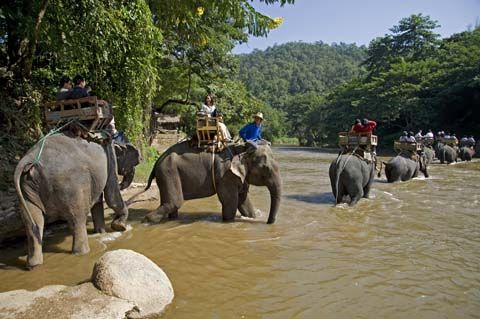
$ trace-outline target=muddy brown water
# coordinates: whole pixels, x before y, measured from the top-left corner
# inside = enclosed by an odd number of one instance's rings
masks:
[[[334,207],[328,176],[328,165],[336,156],[311,149],[282,147],[273,149],[281,167],[284,187],[282,205],[275,225],[265,225],[269,207],[268,190],[253,186],[251,193],[260,215],[256,220],[240,219],[233,223],[221,223],[220,205],[215,197],[187,202],[181,209],[179,219],[152,226],[142,224],[141,219],[147,210],[158,206],[158,200],[138,202],[130,208],[132,229],[112,241],[102,242],[99,236],[90,236],[91,253],[80,257],[69,254],[72,239],[67,230],[60,230],[46,238],[44,265],[32,272],[22,270],[26,249],[21,246],[1,250],[0,262],[6,264],[0,271],[0,291],[19,289],[33,290],[49,284],[73,285],[89,279],[95,261],[107,250],[123,248],[132,249],[147,256],[163,268],[171,280],[175,291],[175,299],[161,318],[480,318],[480,229],[479,225],[480,177],[480,162],[431,166],[429,179],[420,178],[405,183],[387,184],[383,175],[373,186],[372,199],[363,199],[353,208],[343,205]]]

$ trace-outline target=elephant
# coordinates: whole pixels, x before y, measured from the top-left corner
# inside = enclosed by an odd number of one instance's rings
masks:
[[[433,161],[436,155],[434,150],[432,147],[426,146],[425,146],[423,151],[425,155],[425,162],[427,166],[431,164]]]
[[[462,161],[471,161],[475,154],[475,151],[471,148],[466,146],[462,146],[464,147],[461,147],[458,153],[458,154]]]
[[[457,153],[456,149],[448,145],[445,145],[441,143],[438,143],[437,148],[438,146],[438,152],[437,152],[439,160],[440,160],[441,164],[444,164],[445,162],[449,164],[455,162],[457,162]]]
[[[25,225],[28,242],[27,268],[31,269],[43,263],[42,245],[43,231],[45,220],[44,216],[50,220],[65,219],[68,223],[73,232],[72,252],[77,255],[89,253],[89,247],[86,227],[88,214],[91,210],[95,232],[105,232],[105,224],[103,212],[103,195],[108,206],[114,210],[115,214],[114,219],[111,224],[112,229],[122,231],[126,229],[126,222],[128,215],[128,210],[121,196],[117,175],[117,160],[112,142],[106,142],[102,145],[77,137],[73,137],[63,133],[58,133],[45,138],[32,147],[19,162],[14,172],[14,181],[21,208],[21,216]],[[118,162],[133,167],[118,167],[118,171],[127,174],[122,186],[126,188],[131,180],[132,168],[139,163],[138,151],[133,147],[124,146],[124,153],[118,152],[119,158]]]
[[[233,221],[237,210],[244,216],[254,218],[255,210],[248,194],[249,185],[266,186],[269,190],[271,202],[267,224],[271,224],[275,222],[279,207],[282,188],[282,183],[278,163],[274,160],[272,152],[268,145],[258,145],[252,142],[227,146],[223,151],[215,152],[209,152],[196,146],[192,141],[188,140],[176,144],[165,151],[155,164],[150,175],[145,190],[149,188],[155,177],[160,192],[161,202],[159,207],[145,216],[145,221],[152,223],[159,223],[166,215],[170,218],[177,218],[179,209],[185,200],[204,198],[217,194],[218,198],[222,205],[222,215],[223,221]]]
[[[429,176],[427,169],[426,159],[426,155],[424,154],[419,155],[415,154],[412,156],[411,152],[407,151],[403,151],[388,161],[383,163],[385,166],[385,172],[387,179],[389,183],[395,182],[400,180],[402,181],[406,181],[418,176],[418,172],[421,171],[427,179]],[[413,159],[417,155],[417,160]]]
[[[331,164],[329,168],[329,175],[333,194],[336,200],[336,204],[341,203],[344,195],[350,195],[350,206],[354,205],[363,197],[368,199],[371,186],[373,182],[375,173],[375,161],[367,161],[362,159],[355,155],[349,154],[341,154]]]

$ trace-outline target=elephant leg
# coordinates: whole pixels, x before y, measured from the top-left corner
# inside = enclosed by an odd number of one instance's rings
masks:
[[[152,211],[145,216],[144,221],[152,223],[159,223],[163,218],[167,216],[171,218],[178,218],[178,209],[183,205],[184,199],[182,191],[182,187],[180,177],[177,175],[169,177],[167,176],[156,179],[159,187],[161,200],[161,205],[157,209]]]
[[[145,216],[144,221],[147,222],[153,223],[157,223],[161,222],[164,217],[167,216],[170,218],[177,218],[178,216],[178,210],[181,205],[183,201],[180,203],[162,203],[156,210],[152,211]]]
[[[103,198],[103,193],[102,193],[97,203],[95,203],[93,207],[91,209],[91,213],[94,226],[94,232],[97,233],[105,233],[105,221],[104,217]]]
[[[371,170],[369,178],[367,185],[363,188],[363,197],[365,198],[369,198],[370,196],[370,192],[371,186],[374,180],[375,172],[376,168],[376,164],[372,164]]]
[[[239,203],[238,210],[240,211],[241,215],[247,217],[251,218],[255,218],[256,217],[255,213],[255,209],[248,195],[248,191],[243,193],[239,194]]]
[[[339,183],[337,188],[337,192],[333,195],[336,196],[336,204],[340,204],[342,202],[343,198],[346,194],[346,190],[343,184],[341,183]]]
[[[34,233],[30,221],[25,222],[27,239],[28,243],[27,268],[32,269],[36,266],[43,264],[43,257],[42,244],[44,225],[44,218],[42,212],[38,207],[31,203],[27,201],[27,205],[30,212],[33,220],[37,226],[40,236],[39,240]]]
[[[351,200],[349,205],[352,206],[354,205],[364,196],[363,187],[357,183],[351,183],[347,185],[348,194],[350,195]]]
[[[114,186],[109,185],[105,187],[103,195],[107,204],[115,213],[111,224],[111,228],[116,231],[126,231],[126,223],[128,216],[128,209],[122,197],[117,184],[116,185],[116,181]]]
[[[87,214],[80,211],[75,214],[71,213],[68,221],[70,226],[73,231],[72,253],[76,255],[82,255],[86,254],[90,251],[86,226]]]

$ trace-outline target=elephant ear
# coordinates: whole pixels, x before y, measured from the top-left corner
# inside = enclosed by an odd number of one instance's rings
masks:
[[[243,185],[246,177],[247,170],[239,155],[235,155],[237,156],[234,156],[231,162],[230,169],[231,172],[238,177],[239,177]]]

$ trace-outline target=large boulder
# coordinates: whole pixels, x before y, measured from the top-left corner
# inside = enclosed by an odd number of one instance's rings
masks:
[[[92,276],[92,282],[95,286],[106,294],[134,302],[138,309],[138,313],[131,313],[129,317],[143,317],[161,313],[169,303],[173,300],[174,294],[172,285],[165,273],[154,263],[146,257],[133,251],[121,249],[105,253],[95,264]]]

